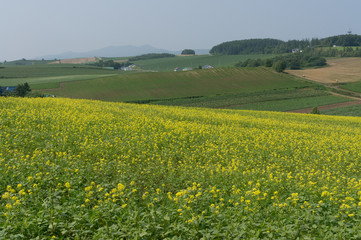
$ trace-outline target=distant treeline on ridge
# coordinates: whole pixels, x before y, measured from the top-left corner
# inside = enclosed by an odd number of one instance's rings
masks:
[[[357,46],[361,46],[361,36],[354,34],[344,34],[346,35],[341,35],[329,37],[321,39],[314,38],[310,40],[307,39],[303,40],[291,40],[286,42],[281,40],[267,38],[265,39],[256,39],[238,40],[226,42],[220,44],[215,46],[210,50],[210,54],[217,55],[217,54],[226,55],[251,54],[279,54],[292,52],[292,50],[299,49],[304,49],[308,47],[328,47],[339,46],[344,47]]]

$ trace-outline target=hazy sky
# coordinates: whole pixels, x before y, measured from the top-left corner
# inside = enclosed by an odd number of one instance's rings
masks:
[[[28,59],[44,55],[69,51],[79,52],[97,49],[112,45],[133,45],[138,46],[148,44],[158,48],[170,50],[180,50],[186,48],[210,48],[215,45],[227,41],[254,38],[275,38],[283,40],[300,39],[317,37],[319,38],[346,33],[350,28],[354,34],[361,34],[361,0],[228,0],[139,0],[135,1],[125,0],[0,0],[0,60]]]

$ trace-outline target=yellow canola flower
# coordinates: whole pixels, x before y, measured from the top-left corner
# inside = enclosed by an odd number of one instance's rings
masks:
[[[117,186],[117,190],[121,192],[122,191],[126,188],[125,187],[123,184],[119,183]]]
[[[2,196],[2,199],[6,199],[10,198],[10,196],[9,192],[5,192]],[[361,202],[360,201],[360,203],[361,203]]]

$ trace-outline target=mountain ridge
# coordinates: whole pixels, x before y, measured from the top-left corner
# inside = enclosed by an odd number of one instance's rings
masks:
[[[43,59],[47,60],[58,59],[81,58],[90,57],[127,57],[134,56],[151,53],[163,53],[180,54],[182,50],[176,51],[172,51],[164,49],[154,47],[150,45],[135,46],[131,45],[124,45],[120,46],[109,46],[102,48],[88,51],[84,52],[77,52],[69,51],[57,54],[52,54],[41,56],[34,59]],[[196,54],[209,54],[209,49],[195,49]]]

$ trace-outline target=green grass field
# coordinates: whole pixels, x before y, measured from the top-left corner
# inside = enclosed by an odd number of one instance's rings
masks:
[[[350,116],[361,117],[361,105],[352,105],[354,106],[340,107],[338,108],[321,111],[321,114],[328,115],[346,116]]]
[[[15,86],[19,84],[27,82],[33,90],[41,89],[54,88],[58,88],[61,82],[76,81],[83,80],[87,80],[115,75],[116,74],[125,74],[124,72],[113,70],[108,70],[89,66],[81,65],[59,64],[44,64],[42,65],[37,65],[13,66],[4,66],[0,67],[0,86]]]
[[[0,85],[3,86],[15,86],[19,84],[27,82],[31,87],[31,88],[35,90],[40,89],[59,88],[61,82],[75,81],[84,80],[88,80],[92,79],[105,77],[109,76],[113,76],[115,74],[80,74],[82,75],[55,76],[51,77],[25,78],[14,78],[0,79]]]
[[[108,70],[90,66],[84,65],[57,64],[46,64],[42,65],[38,65],[18,66],[5,66],[4,68],[0,68],[0,85],[4,79],[11,78],[33,78],[50,77],[58,76],[81,75],[104,74],[110,74],[119,73],[119,71],[113,70]]]
[[[189,71],[190,72],[172,72],[144,73],[121,75],[91,80],[68,82],[64,83],[61,89],[53,90],[45,90],[42,92],[64,97],[93,99],[109,101],[130,101],[154,99],[182,98],[196,96],[210,96],[218,94],[244,93],[257,92],[268,90],[272,90],[302,88],[317,85],[309,82],[301,81],[291,75],[275,73],[269,69],[263,68],[218,68],[220,69]]]
[[[170,58],[162,58],[149,60],[139,61],[135,61],[134,63],[139,66],[143,69],[147,70],[164,71],[173,71],[177,67],[182,69],[186,67],[196,68],[199,66],[210,65],[214,67],[219,67],[232,66],[240,61],[243,61],[249,58],[254,59],[260,58],[260,59],[273,57],[275,55],[262,54],[258,55],[219,55],[215,56],[209,55],[184,56],[178,56]]]
[[[278,100],[252,103],[233,107],[231,107],[232,109],[253,110],[279,111],[287,111],[305,108],[321,106],[324,105],[350,101],[350,99],[342,97],[330,95],[328,96],[307,97],[303,98],[296,98],[284,100]]]
[[[352,82],[344,84],[341,84],[340,87],[344,89],[357,92],[361,93],[361,81],[359,82]]]
[[[189,98],[172,99],[158,100],[155,99],[148,102],[152,104],[181,106],[194,107],[221,108],[230,108],[246,104],[263,102],[279,100],[298,99],[304,98],[322,96],[326,96],[330,94],[325,91],[321,90],[317,90],[310,88],[302,88],[298,89],[267,90],[258,92],[251,92],[232,94],[227,94]]]
[[[16,66],[33,65],[42,65],[47,64],[54,61],[55,60],[25,60],[21,59],[19,60],[11,61],[3,63],[0,63],[0,67],[3,66]]]
[[[8,66],[0,69],[0,86],[15,86],[20,83],[28,82],[33,90],[62,97],[143,103],[163,105],[171,105],[214,108],[224,108],[284,111],[348,101],[344,98],[329,96],[326,91],[315,91],[320,86],[315,83],[308,82],[287,74],[278,74],[267,68],[242,68],[228,67],[205,70],[197,70],[185,72],[129,72],[109,70],[83,65],[58,64],[54,65],[44,65]],[[246,59],[252,56],[205,56],[177,57],[171,59],[185,63],[190,59],[195,62],[210,59],[222,61],[229,64],[233,61],[240,61],[240,57]],[[158,62],[166,64],[166,59],[155,59],[144,61],[136,61],[140,63],[147,62],[149,68]],[[352,88],[357,90],[358,83],[353,83]],[[163,71],[168,66],[163,64]]]

